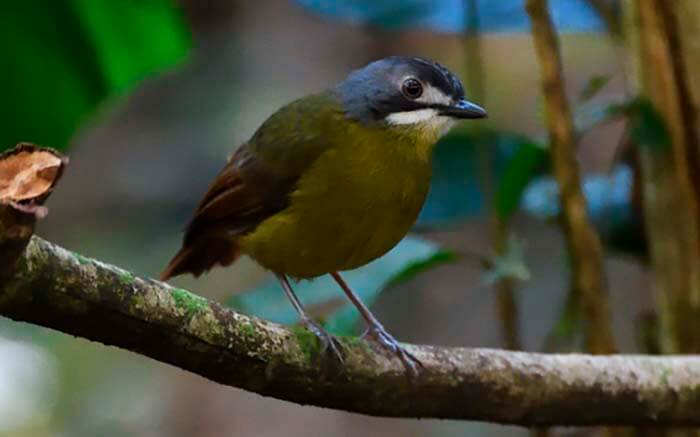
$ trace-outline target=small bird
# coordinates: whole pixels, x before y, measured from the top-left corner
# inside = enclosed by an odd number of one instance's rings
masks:
[[[187,272],[197,276],[217,265],[228,266],[244,253],[275,274],[304,326],[319,338],[325,351],[331,349],[342,362],[339,342],[308,316],[294,292],[289,279],[311,279],[329,273],[360,313],[367,325],[364,336],[373,339],[397,356],[409,371],[417,372],[420,362],[403,348],[387,331],[342,278],[339,272],[360,267],[388,252],[406,235],[418,216],[430,187],[432,146],[459,120],[487,117],[484,109],[465,100],[462,83],[443,66],[426,58],[394,56],[375,61],[354,72],[333,88],[301,98],[284,106],[266,120],[248,141],[236,150],[206,192],[186,230],[182,247],[161,275],[162,281]]]

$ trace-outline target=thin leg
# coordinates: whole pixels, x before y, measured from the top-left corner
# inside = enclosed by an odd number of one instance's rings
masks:
[[[422,366],[421,362],[415,357],[404,349],[397,340],[387,332],[383,326],[353,291],[340,275],[337,271],[330,274],[333,278],[343,290],[349,299],[357,309],[367,324],[367,329],[362,337],[371,337],[385,348],[397,355],[409,372],[415,375]]]
[[[321,343],[322,351],[325,352],[330,351],[343,364],[343,356],[341,352],[342,346],[336,338],[327,332],[317,323],[307,315],[300,301],[294,292],[288,279],[284,274],[276,274],[279,280],[285,293],[298,314],[302,324],[318,338]]]

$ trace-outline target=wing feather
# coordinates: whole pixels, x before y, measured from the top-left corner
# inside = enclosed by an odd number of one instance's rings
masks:
[[[287,206],[289,193],[293,188],[296,181],[288,178],[281,179],[265,171],[263,165],[252,155],[249,144],[245,144],[238,149],[211,185],[197,208],[194,216],[187,229],[185,236],[185,244],[191,243],[203,234],[220,234],[229,238],[252,231],[258,224]]]
[[[171,261],[160,277],[164,280],[183,273],[191,273],[197,276],[218,264],[225,266],[234,262],[240,252],[237,241],[239,237],[254,230],[262,222],[288,206],[290,193],[295,189],[298,180],[303,173],[329,146],[324,131],[330,126],[335,126],[344,116],[334,92],[325,92],[290,103],[271,116],[256,133],[250,141],[237,149],[206,192],[186,230],[182,248]]]

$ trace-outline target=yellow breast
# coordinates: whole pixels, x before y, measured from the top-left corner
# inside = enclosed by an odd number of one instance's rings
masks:
[[[301,178],[286,209],[264,221],[251,233],[240,240],[241,249],[267,269],[298,278],[311,278],[335,271],[357,268],[386,253],[404,237],[417,218],[428,191],[430,179],[430,150],[434,139],[427,135],[408,135],[404,133],[366,130],[346,133],[355,141],[346,141],[325,151]]]

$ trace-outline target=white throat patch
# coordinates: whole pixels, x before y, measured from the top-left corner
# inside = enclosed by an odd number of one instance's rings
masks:
[[[424,109],[420,109],[389,114],[386,118],[387,123],[394,125],[401,125],[423,123],[428,122],[432,119],[440,117],[435,109],[426,108]]]
[[[416,110],[395,113],[388,115],[385,119],[388,124],[397,126],[400,125],[419,129],[425,132],[430,132],[438,138],[444,135],[456,124],[456,120],[450,117],[441,115],[434,109],[420,109]]]

